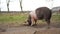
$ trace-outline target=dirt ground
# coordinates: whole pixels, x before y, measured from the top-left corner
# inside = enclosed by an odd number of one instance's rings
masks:
[[[17,27],[6,27],[5,29],[3,28],[1,29],[0,27],[0,34],[60,34],[60,24],[58,23],[54,24],[52,24],[50,25],[50,29],[47,29],[47,25],[45,24],[38,24],[35,26],[28,26],[23,24]]]

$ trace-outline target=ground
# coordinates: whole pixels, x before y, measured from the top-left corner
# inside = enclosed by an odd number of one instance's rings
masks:
[[[47,25],[45,24],[39,25],[41,24],[39,24],[35,26],[28,26],[27,24],[23,24],[17,27],[10,27],[5,29],[6,31],[4,32],[0,32],[0,34],[60,34],[60,26],[58,25],[57,27],[57,24],[53,24],[53,26],[51,23],[50,28],[51,29],[47,29]]]
[[[36,26],[29,26],[25,23],[23,22],[25,22],[27,18],[25,18],[29,16],[27,16],[28,14],[27,13],[23,14],[25,13],[20,14],[22,13],[1,13],[0,16],[0,34],[60,34],[60,12],[58,16],[58,14],[53,14],[51,19],[50,28],[51,29],[47,29],[47,24],[44,20],[40,21],[38,21]],[[43,21],[43,22],[42,23],[42,21]]]

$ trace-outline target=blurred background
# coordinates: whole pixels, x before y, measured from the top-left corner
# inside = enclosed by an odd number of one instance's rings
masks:
[[[54,7],[60,7],[60,3],[59,5],[60,1],[60,0],[0,0],[0,11],[9,11],[7,10],[12,11],[22,11],[20,10],[26,11],[30,11],[34,10],[39,7],[44,7],[44,6],[49,8],[52,9]]]

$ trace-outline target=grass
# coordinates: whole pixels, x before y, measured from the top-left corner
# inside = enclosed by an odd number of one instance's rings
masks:
[[[58,14],[52,15],[51,21],[54,22],[60,22],[60,13]]]
[[[17,24],[24,23],[24,20],[25,22],[28,16],[28,13],[1,13],[0,16],[0,23],[4,24],[8,23],[12,23]],[[51,21],[54,22],[60,22],[60,15],[55,14],[57,15],[52,15]]]
[[[13,13],[15,14],[11,13],[3,13],[1,14],[0,15],[0,23],[23,23],[26,19],[28,14],[27,14],[23,13],[25,14],[21,13]]]
[[[13,21],[22,21],[23,20],[24,22],[25,16],[24,15],[20,16],[22,15],[19,16],[15,15],[16,16],[11,16],[7,15],[9,16],[2,16],[4,15],[0,16],[0,22],[3,22],[1,21],[5,22],[6,20],[6,22]]]

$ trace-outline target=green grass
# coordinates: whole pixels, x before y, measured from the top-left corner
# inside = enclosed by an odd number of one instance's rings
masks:
[[[10,23],[17,22],[21,23],[25,21],[27,19],[27,15],[29,15],[24,13],[25,14],[22,13],[18,13],[12,14],[8,13],[6,14],[5,12],[4,14],[0,14],[0,23]]]
[[[24,22],[25,16],[0,16],[0,22],[3,22],[1,21],[5,22],[6,20],[6,22],[13,21],[22,21],[23,20]]]
[[[57,15],[52,15],[51,21],[54,22],[60,22],[60,15],[55,14]]]
[[[20,23],[24,23],[24,20],[25,22],[28,16],[28,13],[24,14],[26,13],[22,14],[24,13],[1,13],[0,16],[0,23],[16,23],[17,21],[18,25]],[[55,14],[57,15],[52,15],[51,21],[54,22],[60,22],[60,15]]]

